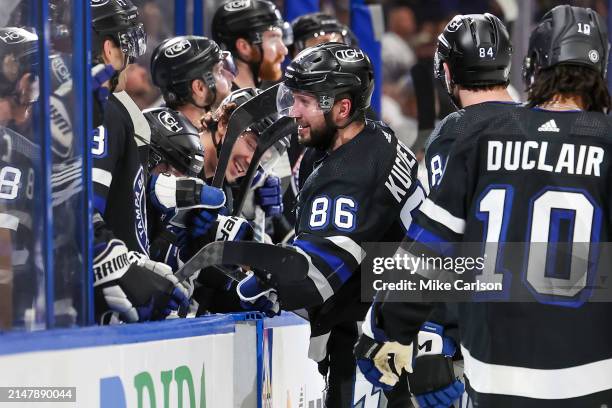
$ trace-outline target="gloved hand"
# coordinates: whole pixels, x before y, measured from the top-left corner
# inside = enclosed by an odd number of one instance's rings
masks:
[[[110,84],[109,82],[115,72],[113,66],[111,65],[98,64],[92,68],[91,72],[92,78],[92,90],[94,95],[93,114],[93,121],[94,129],[102,124],[103,120],[104,106],[110,94]]]
[[[374,385],[388,391],[392,389],[398,381],[402,371],[412,372],[413,348],[412,344],[407,345],[394,341],[390,341],[382,330],[377,326],[376,322],[375,303],[374,305],[369,309],[362,327],[363,332],[360,336],[354,350],[358,366],[366,379]],[[394,368],[389,364],[393,362]]]
[[[178,226],[185,226],[180,222],[182,218],[179,213],[185,212],[192,209],[206,210],[210,212],[210,217],[214,219],[221,208],[225,205],[226,199],[224,192],[222,190],[206,185],[201,179],[190,177],[178,177],[165,173],[152,176],[149,182],[149,195],[152,205],[161,212],[164,222],[171,223]]]
[[[277,293],[273,288],[265,288],[262,284],[260,280],[256,277],[252,271],[249,271],[246,278],[245,278],[239,282],[236,289],[239,297],[241,306],[246,310],[257,310],[269,317],[277,316],[280,312],[280,306]]]
[[[454,375],[452,358],[456,352],[456,346],[453,339],[444,335],[444,326],[431,322],[425,322],[418,334],[418,352],[414,364],[414,372],[408,378],[411,390],[421,408],[445,408],[449,407],[462,396],[465,388],[463,383]]]
[[[128,250],[124,243],[116,238],[104,244],[98,244],[95,249],[94,260],[94,286],[97,308],[105,307],[108,311],[118,314],[121,320],[125,322],[137,322],[163,319],[174,310],[178,310],[179,306],[187,307],[189,303],[187,291],[179,284],[170,267],[162,263],[152,261],[142,254]]]
[[[283,212],[283,201],[280,178],[274,175],[268,175],[260,186],[255,188],[255,203],[261,207],[264,210],[266,217],[274,216]],[[255,186],[260,182],[261,177],[265,177],[263,173],[259,172],[255,176],[252,184]]]

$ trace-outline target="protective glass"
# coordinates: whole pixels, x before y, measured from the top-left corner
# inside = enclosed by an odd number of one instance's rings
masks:
[[[315,95],[311,93],[297,91],[289,88],[283,82],[279,88],[276,99],[278,113],[282,116],[295,117],[300,117],[315,114],[323,114],[329,112],[333,106],[334,100],[333,96],[321,95]]]
[[[129,57],[136,58],[142,55],[146,52],[146,44],[147,36],[143,24],[138,24],[126,31],[119,33],[120,46],[123,53]]]

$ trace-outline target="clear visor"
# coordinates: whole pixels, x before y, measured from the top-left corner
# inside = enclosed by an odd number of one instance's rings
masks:
[[[284,22],[281,28],[282,32],[282,36],[285,46],[289,46],[293,44],[294,40],[294,36],[291,24],[288,22]]]
[[[275,144],[264,153],[260,161],[260,165],[265,173],[271,173],[273,169],[286,151],[290,141],[290,136],[287,136]]]
[[[139,24],[126,31],[119,34],[120,44],[122,52],[129,57],[136,58],[142,55],[146,52],[146,39],[147,41],[146,33],[144,29],[143,24]]]
[[[303,50],[303,49],[315,46],[319,44],[330,42],[347,43],[346,39],[343,33],[337,32],[329,32],[322,31],[311,34],[312,36],[300,42],[300,47],[297,47],[299,52]]]
[[[222,57],[220,63],[221,61],[221,67],[232,74],[235,77],[238,73],[238,69],[235,63],[231,53],[227,51],[222,51],[221,55]]]
[[[313,114],[326,113],[330,111],[334,102],[334,98],[326,95],[316,95],[311,93],[292,90],[283,83],[279,87],[276,99],[278,113],[282,116],[297,118]]]

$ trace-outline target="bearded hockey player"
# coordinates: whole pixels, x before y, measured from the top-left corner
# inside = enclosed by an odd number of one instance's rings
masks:
[[[279,112],[295,118],[299,126],[299,143],[327,152],[300,190],[296,237],[291,246],[304,257],[308,270],[302,271],[304,279],[272,289],[264,289],[253,274],[238,285],[238,293],[244,302],[256,302],[267,296],[269,309],[293,310],[307,307],[311,325],[311,344],[309,356],[318,362],[321,373],[327,376],[329,385],[326,401],[328,407],[352,407],[356,368],[352,347],[358,335],[357,322],[363,319],[369,304],[360,302],[360,266],[363,256],[362,241],[393,241],[402,236],[410,221],[410,211],[418,206],[424,194],[416,178],[416,160],[412,152],[400,143],[385,124],[365,120],[365,111],[369,106],[373,88],[373,70],[369,59],[362,50],[337,43],[326,43],[304,50],[288,67],[278,95]]]
[[[528,105],[501,114],[459,136],[452,148],[440,186],[421,206],[408,233],[408,251],[412,254],[441,242],[449,248],[460,242],[500,242],[486,252],[498,260],[478,276],[488,282],[503,281],[504,293],[485,293],[493,300],[507,299],[509,292],[531,302],[459,303],[459,324],[467,393],[461,405],[468,407],[601,407],[612,402],[612,332],[607,321],[612,312],[611,303],[589,301],[602,287],[591,286],[610,268],[606,252],[598,249],[599,243],[609,241],[610,222],[609,191],[612,163],[609,158],[611,123],[605,113],[611,105],[605,79],[608,56],[607,30],[603,19],[594,10],[560,5],[547,13],[532,34],[523,72],[528,89]],[[365,332],[359,342],[370,342],[370,347],[362,349],[361,357],[371,359],[384,378],[392,383],[397,373],[383,363],[392,344],[395,355],[403,354],[407,369],[411,365],[412,341],[429,311],[428,304],[383,302],[375,305],[370,312],[372,327],[380,335]],[[569,244],[586,251],[587,264],[575,261],[576,254],[557,249]],[[538,251],[538,243],[555,253],[544,255]],[[515,250],[510,242],[524,243]]]
[[[150,131],[146,121],[131,98],[122,90],[125,79],[125,69],[134,59],[145,52],[146,38],[142,24],[137,22],[138,10],[129,0],[112,0],[103,2],[92,0],[93,53],[96,63],[111,64],[117,73],[111,78],[111,95],[105,107],[103,124],[94,136],[92,153],[94,160],[93,168],[94,194],[94,287],[96,320],[102,322],[118,321],[132,322],[164,318],[170,311],[188,303],[186,290],[178,283],[169,266],[148,259],[149,244],[146,214],[145,170]]]
[[[232,53],[239,71],[234,81],[233,90],[250,87],[262,87],[262,81],[275,82],[281,79],[282,75],[281,65],[288,51],[284,41],[284,30],[287,26],[282,17],[280,12],[273,3],[267,0],[242,0],[225,2],[215,12],[212,23],[212,35],[214,40],[224,49]]]

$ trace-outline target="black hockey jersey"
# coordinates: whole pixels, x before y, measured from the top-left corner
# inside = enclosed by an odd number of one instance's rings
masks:
[[[291,310],[304,307],[309,308],[312,337],[324,336],[334,326],[343,322],[356,322],[363,319],[370,304],[360,302],[360,267],[363,257],[362,242],[399,242],[411,221],[411,211],[418,206],[424,196],[423,188],[416,178],[417,163],[413,153],[396,138],[391,130],[380,122],[373,122],[368,120],[363,130],[350,141],[320,159],[300,190],[298,201],[296,235],[292,245],[308,259],[309,265],[308,278],[291,288],[278,289],[282,307]]]
[[[22,135],[8,128],[0,127],[0,228],[11,230],[11,245],[10,249],[13,275],[13,291],[19,295],[14,297],[13,312],[13,323],[16,327],[25,325],[25,315],[26,309],[33,307],[39,288],[37,284],[40,271],[38,265],[42,265],[42,260],[35,257],[40,256],[38,237],[42,230],[42,208],[35,205],[34,197],[39,187],[36,183],[40,178],[40,147]]]
[[[473,126],[474,122],[483,121],[504,111],[518,106],[519,103],[495,101],[490,101],[469,106],[456,112],[451,113],[438,123],[426,143],[425,148],[425,161],[428,177],[429,192],[440,183],[450,150],[457,136],[463,134],[469,126]]]
[[[612,121],[603,114],[591,112],[556,112],[519,107],[486,120],[460,134],[451,151],[441,185],[421,205],[408,232],[413,247],[432,248],[432,243],[480,242],[498,243],[486,254],[496,258],[495,267],[482,272],[481,279],[504,281],[504,291],[487,294],[491,300],[507,299],[508,291],[531,297],[531,303],[473,302],[460,304],[459,321],[469,407],[598,407],[612,403],[612,303],[588,302],[598,276],[609,276],[609,262],[600,262],[607,254],[597,245],[610,241],[612,165]],[[386,329],[391,338],[407,343],[418,328],[417,320],[426,318],[426,307],[388,302],[380,307]],[[572,260],[556,249],[563,242],[587,243],[587,268],[574,267]],[[536,242],[547,244],[550,251],[540,264],[527,262]],[[519,243],[511,247],[502,243]],[[555,291],[541,291],[552,287]]]
[[[146,121],[134,103],[124,91],[110,96],[105,108],[103,125],[94,132],[92,154],[94,158],[92,176],[94,183],[94,208],[103,218],[107,228],[111,230],[114,236],[124,242],[130,250],[148,254],[149,246],[146,211],[146,176],[145,172],[148,156],[148,143],[150,136],[150,129]]]

